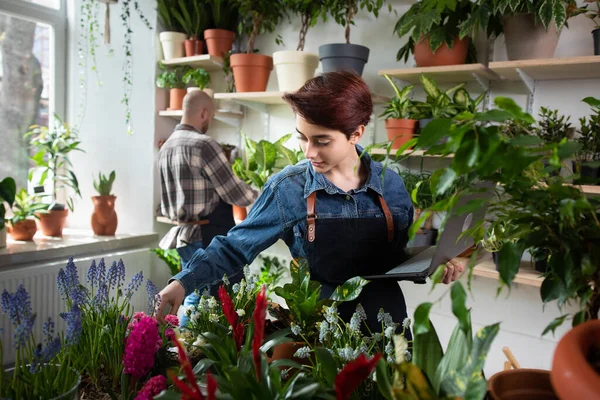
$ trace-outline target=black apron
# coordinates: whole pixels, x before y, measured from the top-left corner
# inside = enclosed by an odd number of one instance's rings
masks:
[[[236,225],[233,216],[233,211],[232,206],[220,200],[215,210],[201,219],[209,222],[201,225],[201,232],[203,245],[207,247],[215,236],[222,235],[227,235],[228,231]]]
[[[393,217],[383,198],[372,192],[368,192],[378,197],[385,218],[349,218],[319,219],[316,210],[317,192],[313,192],[307,199],[307,238],[304,247],[312,278],[322,285],[321,298],[328,298],[339,285],[351,278],[357,276],[385,273],[403,261],[407,232],[394,229]],[[376,318],[381,307],[392,316],[394,322],[400,324],[397,331],[401,332],[401,324],[407,316],[406,306],[403,294],[397,282],[393,280],[375,280],[366,285],[357,299],[350,302],[343,302],[338,305],[338,314],[346,321],[350,321],[358,303],[362,305],[367,315],[367,324],[372,332],[382,332],[382,325]],[[410,341],[410,332],[406,332],[406,336]]]

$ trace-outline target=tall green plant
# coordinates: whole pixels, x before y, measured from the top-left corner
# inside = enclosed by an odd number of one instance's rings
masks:
[[[464,106],[453,101],[453,94],[464,87],[464,83],[460,84],[445,91],[439,88],[438,84],[432,79],[422,74],[420,80],[426,94],[426,101],[422,102],[416,103],[416,107],[420,112],[422,118],[452,118],[459,114]]]
[[[591,161],[600,159],[600,99],[591,97],[587,97],[582,100],[592,108],[593,113],[589,116],[580,118],[580,123],[579,136],[577,140],[582,146],[582,150],[577,154],[577,158],[584,161]]]
[[[9,208],[12,206],[15,200],[16,190],[16,183],[13,178],[8,177],[0,181],[0,230],[4,230],[6,223],[5,215],[6,211],[5,203],[7,203]]]
[[[252,55],[255,51],[255,41],[258,36],[263,33],[269,33],[274,31],[279,22],[285,15],[286,10],[281,0],[235,0],[240,14],[243,18],[242,25],[244,32],[248,35],[248,39],[246,53]],[[280,43],[279,35],[275,42]]]
[[[298,51],[303,51],[305,46],[305,41],[308,29],[315,26],[320,16],[324,22],[326,21],[327,11],[327,0],[313,0],[309,1],[303,0],[282,0],[284,5],[290,12],[299,16],[301,21],[301,27],[299,33],[298,45],[296,49]]]
[[[185,32],[181,23],[175,16],[175,11],[179,6],[179,0],[157,0],[157,8],[159,21],[165,31]]]
[[[71,152],[76,151],[84,151],[79,147],[80,143],[77,132],[66,123],[63,122],[57,114],[54,114],[54,119],[49,123],[50,127],[34,125],[30,127],[30,131],[25,134],[25,137],[31,137],[30,142],[36,153],[30,158],[40,170],[41,174],[38,185],[43,186],[47,178],[53,180],[53,186],[51,194],[53,204],[57,203],[57,193],[59,189],[71,188],[79,198],[81,195],[79,184],[70,159]],[[74,211],[73,197],[67,194],[66,201],[70,211]],[[29,180],[32,180],[34,169],[29,172]]]
[[[192,41],[202,38],[203,31],[208,27],[210,21],[208,11],[209,13],[208,0],[177,0],[177,6],[170,10],[171,15],[175,18],[184,31]]]
[[[236,5],[235,0],[207,0],[211,11],[211,19],[209,23],[211,28],[222,29],[232,31],[237,31],[240,17]]]
[[[400,89],[398,87],[389,76],[384,74],[384,76],[390,84],[395,92],[395,96],[391,98],[385,110],[379,117],[382,117],[386,119],[392,118],[399,119],[418,119],[419,115],[419,112],[415,106],[415,102],[412,101],[410,97],[414,85],[408,85]]]
[[[350,29],[351,25],[354,25],[354,20],[359,11],[366,9],[370,13],[377,17],[386,0],[326,0],[326,7],[329,13],[338,25],[345,27],[345,39],[347,44],[350,44]],[[390,13],[392,9],[391,4],[388,4],[388,9]]]

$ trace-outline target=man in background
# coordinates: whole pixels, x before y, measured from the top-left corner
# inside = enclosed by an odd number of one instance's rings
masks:
[[[215,113],[215,108],[212,100],[204,91],[197,90],[186,94],[183,103],[183,117],[172,134],[162,146],[159,152],[158,162],[161,184],[161,214],[178,224],[169,231],[158,245],[164,249],[176,248],[180,256],[183,270],[196,250],[208,246],[214,236],[226,234],[235,224],[231,205],[248,206],[254,202],[258,195],[250,186],[233,174],[230,164],[218,142],[206,134]],[[185,306],[199,303],[199,296],[192,294],[183,301]],[[181,326],[188,322],[185,314],[181,321]]]

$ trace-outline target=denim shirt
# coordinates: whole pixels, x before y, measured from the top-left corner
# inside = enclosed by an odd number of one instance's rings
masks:
[[[263,251],[280,239],[285,241],[293,257],[304,257],[304,244],[307,228],[307,208],[306,199],[313,191],[324,190],[329,196],[319,197],[316,204],[317,218],[385,218],[377,195],[382,195],[392,213],[396,230],[406,230],[413,220],[413,206],[410,198],[399,175],[389,169],[382,174],[383,166],[374,160],[357,145],[357,151],[370,174],[362,187],[345,192],[328,181],[325,176],[314,171],[309,161],[304,160],[293,166],[288,166],[278,173],[269,178],[262,191],[245,220],[230,230],[226,236],[216,236],[207,248],[197,250],[188,263],[188,267],[173,277],[170,281],[177,280],[184,286],[186,295],[203,286],[215,284],[222,280],[224,274],[231,277],[237,274]]]

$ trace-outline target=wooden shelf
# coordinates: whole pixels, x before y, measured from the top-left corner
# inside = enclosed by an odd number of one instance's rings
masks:
[[[491,62],[488,67],[500,76],[505,80],[512,81],[522,81],[519,70],[525,73],[533,80],[583,79],[588,78],[600,78],[600,56],[582,56],[579,57],[543,59],[523,60],[513,61]]]
[[[445,156],[429,154],[425,154],[426,150],[419,150],[415,151],[409,150],[403,151],[403,155],[411,154],[411,156],[430,157],[443,157],[452,158],[454,155],[447,155]],[[383,148],[374,148],[369,151],[371,154],[382,155],[387,155],[387,149]],[[394,157],[398,149],[391,149],[389,155],[392,157]]]
[[[590,194],[600,195],[600,185],[575,185],[576,187],[580,187],[583,193]]]
[[[458,83],[478,81],[478,79],[487,80],[499,80],[500,78],[495,72],[482,64],[464,64],[457,65],[433,67],[390,69],[378,71],[378,75],[385,75],[405,81],[415,85],[420,85],[420,75],[423,74],[433,79],[438,83]]]
[[[172,221],[168,218],[163,216],[157,216],[156,219],[157,222],[167,224],[174,225],[178,225],[177,223]]]
[[[529,268],[520,268],[512,283],[527,285],[525,286],[541,287],[543,280],[539,272]],[[486,278],[499,280],[499,274],[492,259],[485,257],[487,258],[478,263],[474,268],[473,273],[474,276],[478,276]]]
[[[216,120],[233,126],[237,126],[243,117],[243,113],[238,111],[220,110],[216,110],[214,118]],[[183,114],[183,110],[159,110],[159,116],[172,118],[178,121],[180,120]]]
[[[275,91],[277,92],[247,92],[225,93],[215,93],[214,98],[218,100],[225,99],[258,103],[266,105],[282,105],[287,104],[283,99],[284,92]],[[388,97],[372,94],[372,97],[374,104],[381,104],[386,103],[390,100]]]
[[[163,65],[168,66],[188,66],[196,68],[201,67],[208,71],[215,71],[222,70],[223,66],[223,59],[219,57],[208,55],[198,55],[196,56],[177,58],[166,60],[161,61]]]

